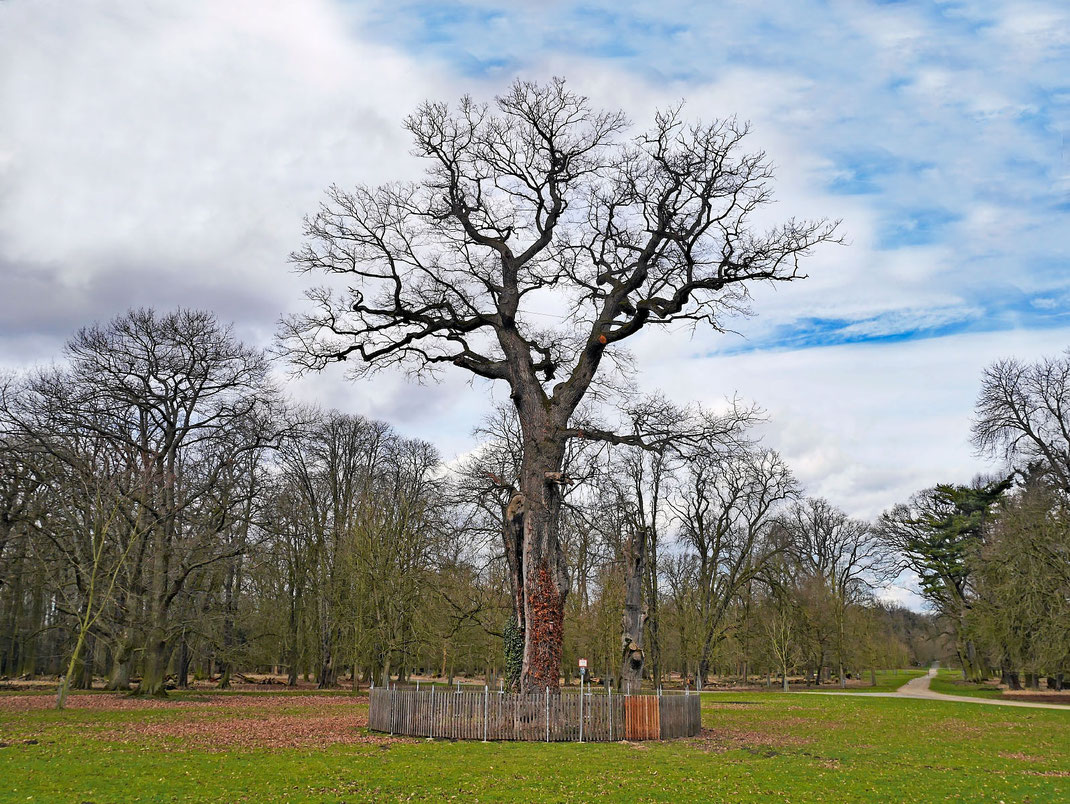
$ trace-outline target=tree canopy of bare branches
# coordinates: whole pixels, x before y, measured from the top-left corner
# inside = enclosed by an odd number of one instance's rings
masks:
[[[1048,358],[1028,365],[1014,358],[995,362],[985,369],[976,406],[973,427],[973,442],[981,452],[1019,464],[1037,461],[1051,474],[1064,494],[1070,495],[1070,351],[1057,358]]]
[[[656,114],[652,128],[633,136],[623,112],[598,110],[558,79],[546,85],[518,81],[490,107],[466,97],[454,108],[428,101],[404,122],[427,169],[424,181],[344,190],[333,186],[320,210],[306,220],[307,244],[293,255],[299,269],[341,279],[346,287],[310,290],[311,310],[284,322],[280,339],[298,368],[317,369],[348,359],[354,376],[396,366],[422,376],[452,364],[482,378],[507,383],[522,427],[523,581],[526,630],[523,682],[526,687],[556,686],[560,671],[562,614],[569,583],[557,532],[562,498],[557,482],[569,438],[618,439],[611,431],[586,432],[573,419],[605,361],[622,357],[621,344],[644,329],[682,322],[721,329],[727,316],[747,310],[749,284],[801,279],[800,259],[819,244],[836,239],[834,222],[791,220],[762,232],[755,227],[756,214],[771,201],[772,169],[764,154],[743,150],[748,128],[733,119],[691,124],[677,107]]]

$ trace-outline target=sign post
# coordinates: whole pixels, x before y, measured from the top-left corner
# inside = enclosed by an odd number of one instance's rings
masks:
[[[583,743],[584,707],[584,701],[583,697],[584,689],[584,682],[587,665],[587,658],[580,658],[578,663],[581,677],[580,700],[580,713],[579,736],[579,742]]]

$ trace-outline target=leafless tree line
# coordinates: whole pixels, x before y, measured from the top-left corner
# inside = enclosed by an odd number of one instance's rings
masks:
[[[980,477],[969,485],[944,484],[925,490],[884,514],[878,527],[883,538],[921,579],[923,592],[939,614],[945,631],[952,636],[966,678],[977,681],[999,671],[1007,686],[1017,690],[1024,682],[1035,689],[1045,674],[1050,688],[1062,690],[1070,659],[1070,454],[1070,352],[1029,364],[1013,358],[995,362],[983,372],[971,435],[979,454],[1002,462],[1002,473],[994,478]]]
[[[138,310],[75,334],[61,363],[5,379],[0,397],[2,440],[0,560],[0,676],[62,674],[66,686],[85,687],[101,676],[108,687],[154,696],[203,676],[224,687],[252,671],[278,671],[290,685],[309,678],[324,687],[405,679],[415,672],[477,674],[517,685],[521,658],[503,651],[503,636],[517,609],[516,540],[509,516],[522,466],[520,428],[512,409],[499,409],[478,434],[483,446],[460,465],[444,466],[433,445],[401,437],[383,422],[290,404],[270,381],[266,356],[243,345],[208,312]],[[804,666],[813,674],[901,662],[910,648],[867,592],[883,576],[868,526],[849,519],[823,501],[803,499],[783,459],[750,438],[757,411],[730,401],[720,413],[680,407],[653,396],[613,413],[622,443],[574,440],[563,465],[563,553],[575,593],[562,621],[568,668],[582,653],[600,677],[632,685],[677,674],[701,684],[727,666],[791,673]],[[781,614],[780,653],[763,629],[772,611]],[[860,653],[859,628],[869,634],[870,653]],[[627,432],[644,432],[644,444],[630,442]]]

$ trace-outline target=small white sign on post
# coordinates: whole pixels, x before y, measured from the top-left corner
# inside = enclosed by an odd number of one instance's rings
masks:
[[[579,667],[581,671],[586,669],[588,665],[586,658],[580,658],[578,662]]]

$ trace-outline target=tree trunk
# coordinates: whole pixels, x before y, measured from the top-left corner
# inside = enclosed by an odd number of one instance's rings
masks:
[[[37,662],[39,635],[44,623],[44,584],[36,583],[33,587],[29,633],[20,634],[19,666],[18,675],[32,677],[37,676]]]
[[[174,524],[172,520],[166,519],[156,524],[155,531],[153,561],[151,574],[150,613],[150,622],[144,645],[144,667],[141,681],[133,694],[137,696],[166,697],[164,682],[169,656],[167,634],[168,598],[168,587],[171,550],[173,543],[170,532]],[[173,493],[174,463],[172,455],[168,460],[163,477],[172,479],[164,483],[164,510],[173,510]]]
[[[524,602],[523,556],[525,509],[524,496],[518,492],[513,494],[504,512],[503,531],[503,545],[507,563],[509,587],[513,605],[513,622],[504,629],[504,681],[512,692],[520,692],[525,649],[525,626],[526,618]]]
[[[236,574],[235,560],[233,558],[227,565],[224,586],[224,598],[223,605],[224,613],[222,634],[223,638],[223,657],[220,680],[218,686],[221,690],[230,688],[233,661],[234,641],[234,624],[235,610],[234,597]]]
[[[642,643],[646,613],[643,604],[643,590],[648,539],[648,530],[644,527],[637,527],[631,534],[625,549],[625,596],[622,623],[622,651],[620,677],[623,691],[639,690],[641,684],[644,661],[644,653]]]
[[[391,677],[391,662],[389,652],[388,652],[383,656],[382,677],[382,686],[389,688]]]
[[[1010,690],[1021,690],[1021,685],[1018,672],[1007,664],[1005,662],[1001,669],[1002,681]]]
[[[177,687],[180,689],[188,689],[189,685],[188,680],[191,657],[187,641],[183,635],[180,647],[179,659],[177,677]]]
[[[92,632],[87,632],[86,637],[86,643],[79,663],[79,667],[72,681],[71,687],[75,689],[88,690],[92,689],[95,666],[96,640]]]
[[[336,670],[333,653],[329,644],[325,646],[320,668],[317,678],[317,689],[328,689],[336,686]]]
[[[652,526],[646,539],[647,547],[647,556],[645,572],[649,577],[647,584],[646,622],[649,654],[650,658],[650,671],[652,682],[655,688],[660,688],[662,679],[660,628],[660,616],[658,594],[658,579],[657,574],[658,564],[657,541],[657,533]]]
[[[113,658],[113,663],[106,689],[112,691],[125,691],[130,689],[130,665],[132,657],[132,646],[128,640],[124,638]]]
[[[965,657],[963,668],[969,682],[981,683],[984,679],[984,673],[977,659],[977,654],[976,647],[971,639],[966,639],[962,653]]]
[[[563,442],[555,444],[548,437],[531,438],[525,433],[524,462],[521,479],[521,493],[523,497],[523,537],[522,564],[524,599],[524,653],[521,676],[522,690],[533,691],[558,687],[560,682],[563,637],[564,605],[568,590],[567,568],[559,540],[559,521],[561,505],[561,490],[551,477],[560,471],[564,447]]]
[[[146,643],[145,657],[142,678],[133,694],[137,696],[166,697],[165,683],[166,679],[166,672],[169,656],[167,643],[160,633],[158,629],[153,629],[155,636]]]
[[[67,670],[60,683],[55,706],[56,709],[64,709],[71,683],[71,678],[75,673],[81,658],[82,651],[85,643],[86,631],[86,627],[80,627],[77,637],[76,643],[68,665]]]
[[[705,655],[700,659],[696,676],[696,687],[700,692],[707,684],[709,673],[709,657]]]
[[[289,642],[289,660],[287,685],[293,687],[297,686],[299,655],[299,629],[301,597],[299,593],[295,592],[291,597],[288,626]]]

